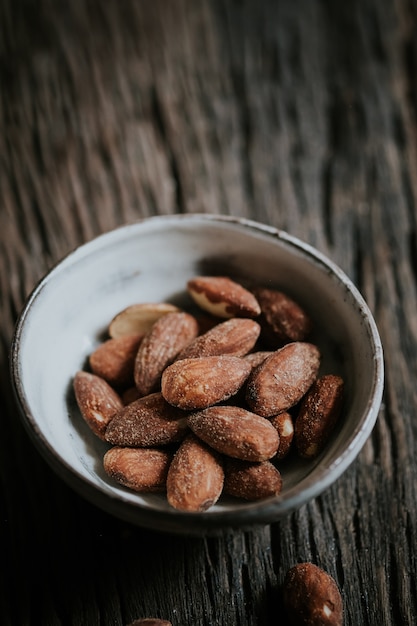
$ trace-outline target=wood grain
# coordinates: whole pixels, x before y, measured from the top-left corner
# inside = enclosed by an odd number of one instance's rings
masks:
[[[161,616],[175,624],[249,626],[283,623],[280,588],[286,570],[297,561],[311,560],[335,576],[343,592],[346,624],[353,626],[415,624],[417,620],[417,448],[417,210],[417,7],[411,0],[354,0],[350,3],[255,0],[102,1],[2,0],[0,7],[0,269],[1,369],[0,538],[1,556],[0,612],[2,625],[123,625],[140,616]],[[109,229],[149,215],[182,212],[222,213],[248,217],[286,230],[318,247],[340,265],[357,284],[374,314],[385,349],[386,381],[384,401],[375,430],[356,462],[330,490],[279,523],[251,532],[236,531],[223,537],[189,538],[162,536],[127,525],[95,509],[66,488],[39,457],[20,425],[9,381],[8,352],[16,319],[28,294],[48,269],[77,245]]]

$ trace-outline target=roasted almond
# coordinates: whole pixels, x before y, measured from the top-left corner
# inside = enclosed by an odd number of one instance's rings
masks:
[[[213,406],[199,412],[191,413],[188,418],[188,425],[197,436],[217,451],[232,457],[250,461],[261,461],[269,459],[276,454],[279,443],[279,437],[277,431],[268,420],[239,407],[227,406]]]
[[[289,453],[294,436],[294,426],[293,419],[290,413],[286,411],[270,418],[271,424],[277,429],[279,436],[279,446],[276,454],[273,461],[278,461],[284,459]]]
[[[159,492],[166,490],[166,483],[169,466],[172,458],[172,453],[167,451],[149,448],[136,448],[114,447],[105,452],[103,462],[104,468],[107,474],[114,480],[123,486],[138,492]]]
[[[161,384],[162,393],[167,402],[182,409],[191,410],[202,409],[227,399],[237,393],[251,371],[250,365],[241,358],[232,356],[211,356],[179,360],[166,368],[162,375]]]
[[[307,562],[294,565],[286,574],[283,585],[283,601],[286,612],[291,624],[295,625],[322,626],[343,626],[343,603],[339,589],[334,579],[325,571],[312,563]]]
[[[251,501],[254,501],[277,495],[281,492],[282,484],[282,478],[278,469],[269,461],[265,461],[256,463],[234,459],[227,459],[225,462],[225,475],[223,493],[239,498]]]
[[[83,371],[78,371],[75,375],[73,381],[73,387],[77,404],[84,419],[90,428],[100,439],[104,440],[106,428],[112,418],[123,406],[120,396],[117,393],[105,380],[91,373]]]
[[[222,492],[224,478],[224,474],[220,455],[191,433],[182,443],[175,454],[169,469],[167,481],[167,498],[170,505],[178,510],[194,512],[206,510],[216,503]]]
[[[159,318],[166,314],[179,311],[179,308],[169,303],[136,303],[127,307],[115,315],[109,324],[108,331],[110,337],[113,338],[119,337],[124,335],[145,334]]]
[[[218,324],[204,334],[197,337],[184,349],[180,353],[177,358],[179,359],[221,355],[242,356],[248,353],[255,345],[260,333],[260,327],[258,323],[253,320],[245,318],[233,318]]]
[[[311,386],[317,376],[320,364],[320,352],[315,345],[303,342],[293,342],[286,345],[275,352],[256,368],[248,379],[246,397],[247,402],[252,411],[265,417],[271,417],[290,408],[298,403]]]
[[[156,321],[144,337],[137,352],[134,369],[134,380],[137,388],[142,395],[147,395],[159,387],[162,372],[177,356],[198,334],[198,324],[193,316],[184,312],[174,312],[165,315]]]
[[[254,295],[238,283],[228,277],[218,276],[198,276],[188,281],[187,286],[188,292],[196,303],[204,310],[220,318],[245,317],[252,318],[257,317],[260,313],[260,307]]]
[[[324,375],[314,383],[302,401],[295,423],[295,442],[299,455],[305,458],[313,458],[323,449],[340,415],[343,399],[343,391],[344,385],[343,380],[340,376],[332,375]]]
[[[286,294],[278,290],[265,288],[257,288],[254,292],[261,309],[261,315],[259,319],[262,329],[262,336],[270,346],[276,348],[281,346],[286,343],[306,340],[312,329],[312,323],[310,318],[301,306]]]
[[[133,374],[135,360],[139,345],[142,339],[143,335],[124,335],[116,338],[107,340],[97,347],[95,351],[89,356],[89,362],[92,372],[104,379],[112,386],[118,389],[125,388],[132,385],[134,381]]]
[[[188,429],[187,422],[187,416],[182,410],[178,409],[167,403],[159,391],[132,402],[116,413],[108,425],[105,434],[106,441],[116,446],[143,447],[159,446],[181,441],[184,437]]]
[[[266,358],[273,354],[273,351],[257,351],[245,355],[244,357],[247,362],[249,362],[252,368],[253,369],[259,365],[264,361],[266,360]]]

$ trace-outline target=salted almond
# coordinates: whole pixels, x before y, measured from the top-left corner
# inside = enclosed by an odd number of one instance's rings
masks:
[[[216,503],[221,494],[223,486],[224,474],[220,456],[203,442],[191,433],[181,444],[174,456],[168,472],[167,483],[167,498],[170,505],[178,510],[194,512],[205,511]]]
[[[343,601],[340,591],[334,578],[324,570],[312,563],[306,562],[297,564],[288,570],[283,582],[282,589],[283,605],[290,624],[300,625],[343,626]]]
[[[271,424],[277,429],[279,436],[279,446],[276,454],[273,461],[278,461],[284,459],[289,453],[294,436],[294,426],[293,419],[290,413],[286,411],[270,418]]]
[[[187,416],[182,410],[178,409],[167,403],[159,391],[132,402],[116,413],[106,428],[105,440],[116,446],[145,447],[159,446],[181,441],[188,429],[187,422]]]
[[[125,406],[138,399],[142,397],[139,391],[134,384],[133,386],[129,387],[121,393],[121,397],[122,401]]]
[[[223,493],[239,498],[251,501],[254,501],[277,495],[281,492],[282,486],[282,478],[280,472],[270,461],[266,461],[255,463],[234,459],[227,459],[225,463],[225,475]]]
[[[135,384],[141,394],[146,395],[156,390],[160,383],[162,372],[177,356],[198,334],[198,324],[193,316],[184,312],[173,312],[163,316],[155,322],[151,328],[145,335],[137,351],[134,369],[134,378]]]
[[[252,372],[247,384],[246,399],[248,404],[252,411],[265,417],[270,417],[288,409],[297,404],[312,385],[317,376],[320,364],[320,352],[315,345],[303,342],[293,342],[286,345],[272,354]]]
[[[323,449],[341,413],[344,383],[342,377],[335,375],[324,375],[314,383],[302,401],[295,423],[295,442],[299,455],[305,458],[313,458]]]
[[[270,347],[276,348],[281,346],[286,343],[306,340],[312,329],[312,323],[310,318],[302,307],[286,294],[279,290],[264,288],[258,288],[253,291],[261,309],[261,315],[259,319],[262,329],[262,336]]]
[[[260,314],[260,307],[254,295],[238,283],[227,277],[219,276],[198,276],[188,281],[187,286],[188,292],[199,307],[213,315],[221,318],[244,317],[254,318]]]
[[[123,486],[138,492],[159,492],[165,490],[168,471],[172,457],[172,453],[167,451],[149,448],[137,448],[113,447],[105,453],[103,461],[104,468],[107,474],[114,480]]]
[[[233,356],[211,356],[205,357],[178,360],[164,370],[161,380],[162,395],[171,405],[187,410],[196,410],[206,408],[212,405],[225,400],[237,393],[251,371],[250,365],[241,358]]]
[[[253,320],[245,318],[233,318],[218,324],[203,334],[195,338],[185,349],[181,351],[177,358],[179,359],[222,355],[243,356],[249,352],[254,346],[260,334],[260,327],[258,323]]]
[[[166,314],[179,311],[179,308],[169,303],[136,303],[127,307],[114,316],[109,325],[108,329],[109,337],[114,338],[119,337],[124,335],[145,334],[159,318]]]
[[[253,369],[262,363],[268,357],[274,352],[272,351],[256,351],[245,355],[244,357],[247,362],[249,362],[252,368]]]
[[[107,340],[100,345],[89,357],[89,362],[92,372],[104,379],[112,386],[118,389],[127,387],[134,384],[133,373],[136,354],[143,335],[124,335],[116,338]]]
[[[191,413],[188,418],[188,425],[197,436],[217,451],[231,457],[249,461],[261,461],[269,459],[276,454],[279,443],[279,437],[277,431],[268,420],[239,407],[229,406],[212,406],[202,411]]]
[[[120,397],[112,387],[103,379],[91,373],[83,371],[78,371],[75,375],[73,381],[73,387],[77,404],[84,419],[90,428],[100,439],[104,440],[106,428],[112,417],[122,408],[123,404]]]

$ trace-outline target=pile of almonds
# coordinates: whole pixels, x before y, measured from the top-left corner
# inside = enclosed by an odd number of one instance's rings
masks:
[[[307,341],[313,327],[308,314],[288,295],[275,289],[260,287],[249,290],[228,277],[197,276],[187,282],[187,291],[198,311],[193,314],[167,303],[133,304],[116,315],[108,325],[108,338],[89,357],[89,371],[77,371],[72,384],[81,414],[94,433],[111,446],[104,456],[104,469],[111,478],[126,487],[139,492],[166,492],[169,504],[176,509],[186,511],[204,511],[217,502],[222,493],[252,501],[279,494],[283,485],[278,464],[293,449],[304,459],[314,458],[323,448],[341,413],[344,380],[335,374],[319,375],[321,356],[318,347]]]

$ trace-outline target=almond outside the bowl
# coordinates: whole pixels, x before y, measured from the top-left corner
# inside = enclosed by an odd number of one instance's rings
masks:
[[[184,511],[194,512],[205,511],[217,502],[222,492],[224,479],[224,473],[220,455],[191,433],[182,443],[175,454],[170,466],[167,479],[167,498],[169,503],[173,508]]]
[[[271,417],[281,412],[286,411],[298,403],[311,386],[317,377],[320,364],[320,353],[317,347],[313,344],[301,342],[293,342],[286,345],[275,352],[253,371],[247,383],[246,401],[253,412],[265,417]]]
[[[176,357],[198,334],[198,324],[193,316],[184,312],[173,312],[165,315],[156,321],[151,328],[145,335],[137,351],[134,368],[134,378],[135,384],[141,395],[147,395],[158,388],[163,371]]]
[[[73,382],[73,387],[77,404],[84,419],[90,428],[100,439],[104,440],[107,426],[112,418],[123,406],[122,400],[115,390],[103,379],[93,374],[83,371],[78,371],[75,376]]]
[[[118,313],[111,321],[108,328],[108,333],[111,338],[115,338],[126,335],[143,334],[149,331],[153,324],[161,317],[166,314],[179,311],[180,309],[172,304],[171,303],[138,303],[130,305]]]
[[[188,292],[199,307],[213,315],[222,318],[242,317],[253,318],[257,317],[261,312],[259,304],[254,295],[239,284],[228,277],[220,276],[198,276],[188,281],[187,286]]]
[[[165,369],[162,376],[161,383],[162,396],[172,405],[185,410],[197,410],[206,408],[212,405],[226,400],[236,394],[247,378],[251,370],[251,366],[243,358],[231,356],[211,356],[209,357],[192,358],[177,361]]]
[[[158,492],[165,491],[167,475],[172,456],[171,452],[163,450],[151,448],[136,448],[114,447],[105,453],[103,460],[103,465],[106,472],[111,478],[123,486],[138,492]]]

